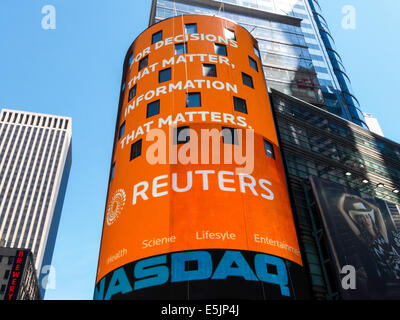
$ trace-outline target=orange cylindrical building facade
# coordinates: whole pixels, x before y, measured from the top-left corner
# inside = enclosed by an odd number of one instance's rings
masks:
[[[255,298],[293,298],[296,292],[294,280],[302,277],[302,263],[273,116],[269,100],[256,41],[247,30],[226,19],[201,15],[188,15],[168,19],[153,25],[138,36],[130,48],[125,61],[123,86],[118,115],[96,282],[95,299],[159,299]]]

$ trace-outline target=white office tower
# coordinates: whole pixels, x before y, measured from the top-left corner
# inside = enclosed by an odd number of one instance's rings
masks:
[[[363,113],[365,120],[366,123],[370,131],[383,137],[384,137],[384,135],[379,123],[378,120],[369,113]]]
[[[44,289],[41,283],[42,267],[50,265],[52,257],[71,164],[71,144],[72,124],[71,118],[28,112],[3,109],[0,115],[0,242],[6,247],[31,249],[35,259],[35,267],[37,271],[42,294],[44,298]]]

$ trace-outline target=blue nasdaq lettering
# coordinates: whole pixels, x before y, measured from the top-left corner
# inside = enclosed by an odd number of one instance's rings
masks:
[[[134,270],[134,277],[137,279],[144,279],[135,281],[134,286],[134,290],[138,290],[144,288],[163,284],[167,282],[169,278],[169,270],[167,266],[160,264],[165,264],[167,261],[167,255],[163,255],[142,260],[136,263]]]
[[[191,281],[196,280],[202,280],[210,278],[212,274],[212,258],[209,252],[205,251],[190,251],[186,252],[175,253],[171,255],[171,282]],[[197,262],[198,269],[196,270],[185,271],[186,262]]]
[[[95,289],[94,300],[106,300],[111,299],[114,295],[131,293],[136,290],[162,285],[169,281],[172,283],[188,281],[194,281],[210,279],[213,280],[223,280],[229,277],[238,277],[248,281],[260,281],[279,286],[282,295],[290,298],[290,291],[288,285],[288,274],[284,260],[278,257],[265,254],[256,254],[254,257],[254,271],[250,266],[240,251],[226,250],[213,271],[213,265],[212,256],[208,251],[202,250],[187,251],[170,254],[170,266],[167,265],[167,255],[163,255],[144,259],[139,261],[134,265],[133,274],[133,286],[129,281],[125,269],[122,267],[114,271],[111,275],[111,279],[105,289],[105,277],[99,282]],[[185,267],[189,264],[196,267],[189,270]],[[268,271],[268,266],[273,266],[274,273]]]

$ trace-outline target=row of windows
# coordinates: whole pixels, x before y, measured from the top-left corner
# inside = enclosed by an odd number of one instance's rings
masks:
[[[16,159],[17,153],[15,152],[11,154],[9,151],[5,159],[4,167],[9,167],[8,166],[8,163],[10,163],[10,167],[8,169],[7,174],[5,178],[5,181],[10,181],[11,173],[16,162]],[[17,146],[20,146],[23,135],[24,127],[17,126],[16,129],[15,135],[13,135],[10,145],[12,146],[15,142]],[[2,201],[7,189],[7,185],[3,185],[3,188],[0,194],[0,201]],[[11,196],[11,189],[9,189],[5,200],[5,204],[9,205],[9,200]],[[18,135],[19,131],[23,131],[21,132],[23,133]],[[18,140],[15,140],[16,136],[18,136]],[[3,167],[2,173],[2,177],[3,175],[4,169]],[[10,158],[11,155],[11,160]]]
[[[197,33],[197,24],[195,23],[187,23],[189,24],[185,24],[185,34],[188,34]],[[224,28],[224,34],[225,38],[233,40],[236,40],[236,36],[235,31],[227,28]],[[163,31],[161,30],[152,35],[152,40],[151,44],[154,44],[162,40],[163,40]]]
[[[279,30],[283,30],[293,32],[301,34],[301,29],[297,26],[268,20],[264,18],[256,18],[253,16],[247,16],[242,13],[232,13],[228,11],[202,7],[198,5],[190,5],[185,3],[181,3],[174,1],[157,0],[157,7],[156,18],[166,18],[188,14],[195,12],[199,14],[207,14],[213,16],[218,15],[229,19],[235,21],[240,24],[246,24],[275,29]],[[272,7],[272,5],[267,7],[267,8]],[[292,11],[292,8],[288,9]],[[227,2],[234,1],[232,0]]]
[[[248,25],[242,24],[248,31],[251,31],[251,34],[260,41],[265,40],[275,41],[280,42],[287,44],[298,45],[298,46],[307,47],[307,44],[304,37],[302,33],[300,34],[293,33],[284,31],[273,30],[262,28],[258,26]]]
[[[174,54],[176,55],[187,54],[188,52],[188,46],[186,42],[181,42],[183,43],[176,43],[174,46]],[[227,51],[227,47],[225,44],[215,43],[214,44],[214,50],[215,54],[220,55],[226,56],[228,55]],[[148,59],[149,55],[146,56],[139,60],[138,68],[138,72],[142,70],[144,68],[148,66]],[[254,46],[254,51],[257,56],[260,57],[259,50],[255,47]],[[130,62],[131,63],[132,61],[132,57],[131,55]],[[256,69],[256,66],[252,68]],[[255,62],[253,58],[252,60]]]
[[[202,107],[201,96],[201,92],[187,92],[186,95],[186,107]],[[160,100],[157,100],[147,104],[146,115],[146,119],[156,115],[160,114]],[[235,111],[247,114],[247,105],[246,100],[235,96],[233,96],[233,105]],[[120,125],[118,136],[118,140],[121,139],[125,132],[126,120]]]
[[[190,140],[190,126],[182,126],[174,129],[173,140],[173,144],[176,145],[188,143]],[[238,133],[236,128],[222,127],[222,140],[224,144],[239,145]],[[142,155],[142,139],[141,139],[131,144],[130,157],[130,161]],[[264,150],[266,155],[271,158],[275,160],[275,154],[273,146],[270,142],[263,138],[264,146]],[[112,180],[114,176],[115,170],[115,161],[111,168],[110,176],[110,180]]]
[[[178,43],[174,45],[175,51],[175,55],[186,54],[187,52],[187,45],[186,41],[181,43]],[[227,47],[223,44],[215,43],[214,48],[215,53],[222,55],[227,56]],[[187,34],[192,33],[197,33],[197,24],[186,24],[185,27],[186,27],[185,31]],[[163,39],[162,30],[160,30],[152,35],[152,44],[160,41]],[[236,40],[236,35],[234,31],[229,29],[225,28],[225,38],[229,39]],[[144,68],[148,65],[148,55],[139,61],[139,65],[138,70],[139,71]],[[129,58],[129,65],[131,65],[133,61],[133,54],[131,54]]]
[[[181,43],[175,43],[174,48],[175,55],[185,54],[188,53],[187,45],[186,41]],[[227,56],[227,46],[224,44],[214,43],[214,50],[215,54]],[[148,63],[148,55],[144,57],[139,61],[138,71],[142,70],[143,68],[147,67]],[[229,29],[225,28],[225,38],[229,39],[236,40],[236,36],[234,31]],[[162,30],[152,35],[152,40],[157,42],[162,40]],[[261,58],[258,48],[254,46],[254,52],[257,57]],[[129,65],[131,65],[133,61],[133,54],[131,54],[129,60]],[[191,25],[193,30],[197,30],[196,24],[188,24],[187,26]],[[191,31],[187,33],[192,33]]]
[[[35,181],[38,175],[38,170],[42,153],[44,148],[44,144],[42,141],[39,151],[39,143],[43,134],[43,129],[39,130],[36,138],[36,129],[35,127],[32,138],[31,145],[35,138],[36,142],[33,148],[32,147],[33,152],[31,156],[31,160],[27,169],[27,174],[21,193],[21,197],[25,197],[26,193],[26,200],[25,205],[21,214],[22,218],[19,227],[17,233],[19,235],[23,235],[22,230],[23,226],[30,216],[32,211],[28,212],[28,207],[32,198],[33,200],[32,206],[36,202],[36,198],[33,195],[33,191],[34,185],[33,181]],[[36,158],[37,153],[39,158],[37,160]],[[35,162],[36,164],[34,168]]]
[[[311,60],[311,56],[307,48],[298,46],[291,44],[287,44],[276,42],[269,40],[265,40],[259,39],[258,41],[259,49],[262,51],[272,52],[282,54],[293,56],[300,58],[307,59]]]
[[[173,144],[177,145],[182,144],[188,143],[190,140],[190,126],[183,126],[177,127],[174,131]],[[239,145],[239,141],[238,136],[237,129],[228,127],[222,127],[222,138],[224,144],[228,144]],[[142,138],[131,145],[130,160],[132,160],[140,156],[142,152]],[[273,146],[270,142],[264,139],[264,148],[266,155],[274,159],[275,159],[275,155],[274,151]],[[113,168],[112,172],[115,170]]]
[[[186,92],[186,108],[201,107],[201,92]],[[146,115],[146,119],[154,116],[160,114],[160,100],[156,100],[147,104]],[[246,100],[238,97],[233,96],[233,104],[234,110],[243,113],[247,113],[247,105]],[[120,127],[118,137],[119,140],[124,134],[125,132],[125,120]]]
[[[174,133],[173,143],[176,145],[188,143],[190,140],[190,133],[189,126],[183,126],[175,128]],[[228,127],[222,127],[222,138],[224,144],[229,144],[238,145],[239,143],[237,129]],[[131,145],[130,161],[138,157],[142,154],[142,138]],[[264,149],[267,156],[271,158],[275,159],[275,155],[274,151],[273,146],[270,142],[264,139]],[[112,167],[111,174],[111,179],[113,178],[115,169],[115,162]]]
[[[21,124],[31,125],[44,126],[51,128],[60,129],[67,129],[68,125],[68,120],[56,118],[41,116],[12,112],[3,112],[2,116],[1,121],[11,122]]]
[[[217,77],[217,69],[216,65],[212,64],[203,64],[202,67],[202,73],[204,77]],[[169,81],[172,79],[172,70],[171,68],[167,68],[159,71],[158,79],[159,83],[161,83]],[[242,80],[243,84],[251,88],[254,88],[253,80],[251,76],[243,72],[242,73]],[[129,102],[136,96],[137,90],[137,84],[135,84],[129,91],[128,98],[128,102]],[[256,64],[252,65],[257,70],[258,70],[256,62],[254,60],[252,61]],[[251,64],[251,59],[250,62]]]
[[[197,92],[186,93],[186,107],[201,107],[201,93]],[[147,107],[146,117],[148,118],[160,113],[160,100],[156,100],[148,104]],[[238,97],[233,97],[234,110],[240,112],[247,114],[247,107],[246,100]],[[118,139],[121,139],[125,132],[126,120],[121,125],[119,130]]]
[[[292,9],[290,10],[297,9],[303,11],[305,11],[305,6],[304,6],[300,4],[294,4],[295,1],[289,2],[291,1],[283,1],[261,0],[223,0],[220,2],[230,3],[249,8],[254,8],[265,11],[270,11],[274,10],[273,7],[276,7],[276,9],[279,13],[279,9],[281,10]]]
[[[185,24],[185,34],[197,33],[197,24],[195,23],[188,23],[190,24]],[[162,40],[163,38],[163,31],[161,30],[152,35],[152,40],[151,44],[154,44]]]
[[[46,143],[47,132],[50,132],[51,137],[55,132],[46,128],[46,133],[42,142],[41,138],[43,129],[40,129],[38,137],[36,136],[37,128],[33,128],[33,134],[29,141],[31,146],[36,139],[36,144],[30,151],[25,158],[21,168],[21,158],[22,154],[21,152],[18,161],[13,161],[15,164],[14,175],[11,181],[11,185],[15,184],[17,188],[23,187],[20,196],[21,200],[26,197],[23,195],[27,193],[25,207],[22,209],[22,202],[18,201],[18,207],[16,212],[20,212],[24,220],[21,219],[18,234],[22,234],[21,228],[24,223],[23,221],[27,220],[29,215],[28,226],[31,220],[32,210],[28,215],[26,212],[32,196],[33,200],[33,204],[36,203],[37,193],[33,196],[33,188],[36,180],[39,186],[41,181],[42,181],[43,173],[41,172],[38,178],[38,167],[41,162],[41,156],[49,154],[52,139]],[[4,209],[9,212],[13,212],[16,201],[17,194],[15,192],[13,200],[9,202],[12,207]],[[13,220],[13,222],[11,230],[13,230],[10,235],[8,241],[10,242],[13,237],[13,232],[16,232],[17,220]],[[21,174],[16,181],[16,172],[27,172],[27,176],[24,179],[24,185],[22,186],[23,179]],[[30,127],[27,127],[28,132],[23,143],[19,143],[18,145],[25,146],[28,141]],[[5,227],[5,233],[9,227],[11,215],[8,215]],[[7,196],[6,202],[10,199],[11,187]],[[3,197],[5,190],[4,187],[0,196],[0,200]],[[7,172],[7,180],[11,178]],[[55,136],[59,136],[59,131],[57,131]],[[39,152],[39,142],[41,142],[41,147]],[[30,159],[29,168],[28,167],[28,158]],[[33,168],[33,164],[36,164],[37,168]],[[33,180],[29,179],[32,174],[33,176]],[[19,135],[16,131],[14,137]],[[62,132],[63,138],[66,132]],[[47,145],[46,151],[43,149]],[[36,158],[36,154],[39,154],[38,158]],[[0,176],[3,177],[3,171]],[[28,185],[30,185],[28,191],[27,189]],[[8,172],[12,171],[11,167]],[[22,133],[18,136],[22,137]],[[22,130],[25,128],[21,126]]]
[[[304,110],[282,99],[277,99],[276,102],[277,110],[280,112],[285,113],[311,124],[323,130],[337,134],[345,138],[351,138],[354,142],[362,144],[367,147],[375,150],[378,152],[394,158],[395,159],[400,160],[400,149],[397,148],[384,142],[359,133],[353,130],[348,126],[344,126]]]
[[[382,188],[380,189],[374,189],[365,178],[367,174],[372,173],[389,179],[396,183],[400,178],[400,171],[389,165],[385,165],[380,161],[366,154],[342,145],[326,136],[322,136],[291,124],[279,121],[280,136],[283,140],[296,145],[300,147],[304,150],[309,150],[338,161],[361,172],[358,176],[352,175],[350,180],[345,178],[345,171],[327,166],[323,173],[318,173],[308,165],[306,170],[306,166],[296,166],[300,171],[295,172],[293,167],[288,171],[302,178],[307,178],[308,174],[317,175],[323,175],[328,174],[326,178],[351,187],[362,192],[373,194],[379,198],[398,203],[400,199],[397,194],[390,190]]]
[[[262,51],[262,55],[263,65],[281,67],[287,69],[292,69],[300,71],[305,72],[315,73],[315,69],[312,60],[305,59],[296,57],[288,56],[280,54]]]
[[[279,121],[280,132],[282,139],[295,144],[306,150],[311,150],[320,154],[342,162],[348,165],[356,168],[373,172],[377,174],[396,181],[400,181],[400,170],[385,164],[381,161],[375,159],[365,154],[361,154],[359,151],[343,145],[329,138],[291,124],[289,124]]]
[[[214,50],[215,54],[219,55],[228,56],[227,48],[226,44],[214,43]],[[187,43],[183,42],[175,44],[175,50],[174,48],[175,55],[187,54],[188,52]],[[138,68],[138,72],[147,67],[149,63],[149,55],[148,55],[139,60]],[[249,56],[249,63],[252,68],[258,72],[258,66],[256,60]],[[261,55],[259,49],[254,45],[254,54],[261,60]],[[153,34],[154,39],[162,39],[162,30],[157,33]],[[134,87],[129,91],[131,91],[129,95],[129,100],[133,98],[136,88]],[[133,63],[133,56],[132,53],[129,59],[129,64]],[[168,77],[168,70],[165,71],[165,75],[160,75],[159,73],[159,78],[162,76]],[[125,81],[124,81],[121,89],[123,93],[125,86]],[[230,36],[236,39],[236,37],[232,30],[227,29],[228,31],[232,31],[234,34]],[[160,72],[164,71],[164,70],[160,71]]]
[[[309,175],[317,176],[348,187],[361,192],[366,193],[381,199],[389,201],[393,203],[400,203],[398,198],[392,191],[382,188],[375,188],[369,183],[362,183],[365,177],[352,175],[350,178],[345,175],[345,171],[331,166],[306,160],[301,156],[296,155],[285,152],[285,157],[289,175],[295,176],[301,179],[308,179]]]
[[[227,50],[227,46],[223,44],[215,43],[214,44],[214,50],[215,54],[220,55],[226,56],[228,55]],[[178,43],[176,44],[175,45],[175,50],[174,48],[175,55],[188,54],[187,43]],[[148,61],[148,55],[139,60],[138,68],[138,72],[147,67],[149,62]],[[257,64],[253,58],[249,57],[251,66],[258,71]],[[257,48],[253,48],[257,56],[260,57],[260,56],[259,52]],[[131,64],[133,60],[133,56],[131,55],[129,60],[129,64]],[[122,87],[122,91],[123,91],[125,87],[125,83],[123,83]]]

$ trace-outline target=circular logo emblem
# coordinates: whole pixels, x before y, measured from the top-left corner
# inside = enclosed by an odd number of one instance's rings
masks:
[[[106,219],[107,225],[112,225],[121,213],[124,207],[126,199],[126,195],[124,190],[123,189],[119,189],[115,191],[113,196],[108,206],[107,210]]]

